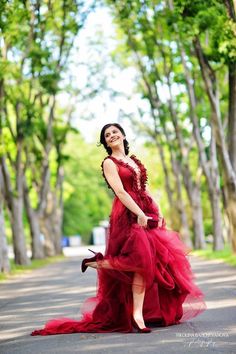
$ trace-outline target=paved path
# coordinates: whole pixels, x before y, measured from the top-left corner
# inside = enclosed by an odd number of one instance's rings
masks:
[[[231,354],[236,353],[236,269],[216,261],[206,261],[196,257],[191,257],[191,263],[197,278],[197,283],[206,295],[208,310],[194,319],[185,323],[173,326],[156,328],[149,334],[122,334],[118,333],[108,334],[74,334],[50,336],[43,337],[39,336],[33,337],[29,335],[31,331],[42,326],[48,319],[56,317],[70,317],[80,319],[80,304],[88,297],[95,293],[96,278],[94,269],[89,269],[84,275],[80,271],[80,262],[82,258],[81,253],[77,256],[69,257],[65,260],[28,273],[0,284],[0,354],[44,354],[51,353],[72,354],[76,353],[97,354],[103,353],[110,354],[130,354],[187,353],[199,354],[204,353]]]

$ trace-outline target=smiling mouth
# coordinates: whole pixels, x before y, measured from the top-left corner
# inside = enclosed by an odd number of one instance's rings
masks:
[[[111,139],[111,143],[118,140],[120,138],[116,138],[112,140]]]

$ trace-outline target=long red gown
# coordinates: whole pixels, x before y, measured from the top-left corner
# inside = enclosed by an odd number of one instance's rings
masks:
[[[112,269],[101,268],[97,270],[98,278],[98,284],[96,296],[85,301],[82,308],[82,320],[67,318],[58,318],[50,320],[43,329],[33,331],[31,335],[48,335],[81,332],[132,332],[132,287],[134,272],[141,274],[144,278],[146,290],[143,309],[144,320],[147,324],[151,323],[155,326],[167,326],[181,323],[194,317],[206,310],[206,306],[203,293],[194,282],[195,277],[187,257],[189,251],[180,238],[179,233],[167,229],[164,221],[161,227],[152,229],[144,228],[137,224],[137,217],[123,205],[119,199],[115,196],[110,217],[109,233],[104,258],[109,260]],[[130,156],[139,168],[139,173],[130,165],[110,156],[105,157],[112,159],[117,166],[119,175],[125,189],[145,213],[159,213],[158,207],[146,190],[147,176],[146,170],[142,163],[134,155]]]

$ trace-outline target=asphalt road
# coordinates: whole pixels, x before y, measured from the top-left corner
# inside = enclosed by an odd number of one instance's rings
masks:
[[[67,354],[81,353],[92,354],[148,353],[152,354],[187,353],[199,354],[204,353],[231,354],[236,353],[236,269],[217,261],[208,261],[192,256],[190,260],[197,279],[197,283],[206,295],[207,311],[190,321],[174,326],[156,328],[149,334],[139,334],[135,333],[127,334],[114,333],[108,334],[74,334],[32,337],[30,334],[32,330],[42,327],[47,320],[57,317],[65,317],[80,318],[80,306],[87,297],[95,294],[96,280],[96,272],[90,268],[83,275],[80,270],[80,264],[82,257],[81,251],[76,257],[74,251],[74,256],[62,261],[14,278],[0,284],[0,354],[52,354],[56,353]]]

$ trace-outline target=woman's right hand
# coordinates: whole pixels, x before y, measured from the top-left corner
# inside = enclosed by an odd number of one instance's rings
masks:
[[[147,225],[148,219],[152,219],[152,217],[150,217],[146,216],[143,212],[143,214],[138,215],[137,219],[137,223],[141,226],[143,227],[147,227]]]

